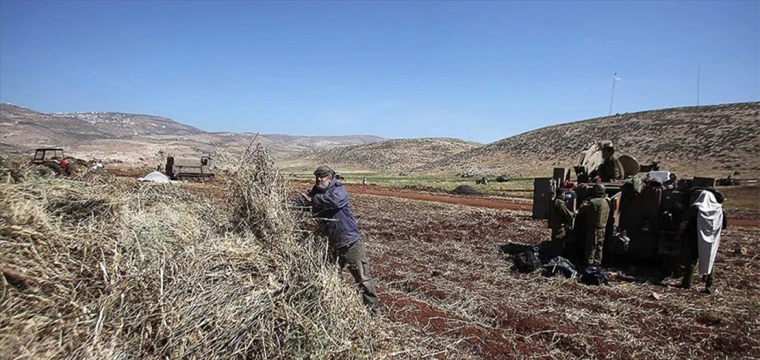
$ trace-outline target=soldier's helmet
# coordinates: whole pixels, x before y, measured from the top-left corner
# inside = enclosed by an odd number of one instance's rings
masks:
[[[596,197],[601,197],[605,196],[606,192],[606,189],[604,185],[600,184],[595,184],[593,187],[593,195]]]

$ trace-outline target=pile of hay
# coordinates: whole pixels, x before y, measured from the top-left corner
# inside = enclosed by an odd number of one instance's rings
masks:
[[[227,181],[226,199],[221,206],[182,187],[143,186],[129,179],[100,176],[81,181],[64,178],[34,177],[31,172],[15,181],[0,184],[0,297],[0,346],[5,357],[100,359],[121,358],[329,358],[333,359],[378,358],[396,352],[416,357],[426,353],[408,334],[408,329],[392,327],[380,319],[370,318],[352,284],[339,278],[335,269],[323,261],[325,248],[300,224],[305,222],[285,207],[286,186],[262,148],[247,152]]]

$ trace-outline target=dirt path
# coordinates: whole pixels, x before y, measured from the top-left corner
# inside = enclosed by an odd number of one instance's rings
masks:
[[[370,186],[367,191],[363,190],[361,185],[351,184],[344,184],[348,192],[381,196],[385,196],[417,200],[447,203],[496,209],[502,209],[526,211],[532,211],[532,203],[519,203],[506,199],[484,198],[477,198],[473,197],[441,195],[428,193],[413,192],[398,189]],[[760,219],[733,219],[729,218],[729,226],[754,227],[760,227]],[[312,184],[309,182],[299,182],[296,183],[302,184],[306,187]]]
[[[752,227],[760,227],[760,220],[754,219],[732,219],[728,218],[728,224],[729,226]]]
[[[428,193],[413,192],[390,188],[376,187],[370,186],[367,191],[363,190],[361,185],[349,184],[343,184],[349,193],[355,193],[402,198],[417,200],[447,203],[489,208],[528,211],[532,211],[532,203],[519,203],[505,199],[483,198],[460,196],[441,195]],[[308,185],[311,183],[299,182]]]
[[[506,200],[487,198],[460,197],[441,195],[436,195],[425,193],[402,192],[398,191],[377,189],[370,189],[366,190],[348,188],[349,192],[354,192],[373,195],[383,196],[387,196],[417,200],[430,201],[464,205],[498,209],[520,210],[525,211],[532,211],[532,204],[521,203],[517,203]]]

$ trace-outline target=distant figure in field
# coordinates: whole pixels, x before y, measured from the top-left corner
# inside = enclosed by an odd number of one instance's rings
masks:
[[[368,184],[366,176],[363,176],[362,183],[364,192],[365,191],[367,191],[368,185]]]

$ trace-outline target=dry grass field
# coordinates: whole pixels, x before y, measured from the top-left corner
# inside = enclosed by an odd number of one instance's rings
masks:
[[[417,358],[432,351],[415,340],[412,327],[371,318],[352,289],[325,260],[325,245],[310,232],[312,220],[286,207],[287,187],[272,165],[272,160],[254,151],[238,163],[231,175],[210,184],[211,191],[192,192],[194,184],[152,185],[102,172],[83,171],[71,178],[50,177],[44,169],[1,159],[0,164],[0,337],[0,359],[70,358],[75,359],[254,358],[258,359],[327,358],[335,359],[382,358],[400,352]]]
[[[369,318],[347,272],[340,276],[324,262],[324,243],[312,233],[310,217],[286,209],[287,194],[305,184],[288,182],[274,170],[272,159],[251,153],[228,174],[209,182],[154,186],[133,181],[142,169],[82,173],[71,179],[37,176],[35,168],[3,163],[0,208],[0,260],[3,286],[0,315],[0,346],[5,349],[2,358],[292,358],[370,359],[656,358],[748,358],[760,356],[760,305],[758,228],[730,226],[724,234],[716,265],[717,294],[711,295],[675,287],[680,278],[662,278],[652,268],[629,264],[610,268],[611,286],[586,286],[573,279],[515,272],[501,247],[510,243],[536,244],[550,237],[545,222],[532,220],[524,205],[491,209],[484,202],[495,200],[448,197],[473,206],[445,202],[412,189],[403,190],[405,198],[364,193],[356,186],[349,187],[353,210],[367,242],[372,274],[378,283],[381,305],[379,317]],[[751,201],[732,203],[746,217],[756,217]],[[737,188],[728,198],[744,198],[758,189]]]
[[[4,106],[0,126],[6,130],[0,148],[4,152],[36,138],[54,142],[63,128],[77,122],[87,125],[70,133],[71,154],[122,161],[99,171],[84,170],[69,178],[51,177],[49,171],[28,164],[28,155],[15,160],[0,159],[0,359],[225,358],[415,359],[760,358],[760,228],[760,188],[755,186],[724,187],[730,227],[724,231],[716,265],[717,294],[677,288],[680,274],[664,277],[647,264],[620,263],[609,267],[610,286],[586,286],[574,279],[517,273],[502,248],[509,244],[534,245],[550,238],[546,222],[530,219],[531,178],[479,186],[485,196],[466,197],[447,194],[453,187],[475,181],[452,178],[454,172],[467,171],[496,174],[551,170],[554,165],[569,166],[583,141],[605,137],[633,152],[673,155],[663,165],[684,166],[679,161],[693,157],[709,160],[703,169],[716,172],[741,170],[744,177],[757,169],[756,132],[740,130],[757,128],[758,103],[653,111],[544,128],[484,146],[455,139],[416,139],[380,141],[373,137],[262,137],[259,142],[281,157],[306,149],[336,147],[347,142],[355,146],[299,153],[285,161],[307,177],[277,169],[274,157],[250,146],[255,134],[208,133],[161,118],[125,114],[53,116]],[[379,317],[367,316],[348,272],[340,275],[325,260],[325,241],[313,233],[313,219],[287,206],[289,195],[306,187],[313,165],[325,162],[361,172],[347,173],[352,207],[367,243],[372,272],[377,281],[381,304]],[[153,170],[167,152],[194,154],[217,150],[225,171],[211,181],[162,185],[137,183],[135,179]],[[697,133],[683,132],[710,146],[701,150],[685,139],[672,147],[673,138],[653,136],[666,122],[677,129],[694,128]],[[623,124],[634,127],[644,139],[612,136]],[[128,135],[143,122],[156,123],[157,133]],[[563,146],[532,152],[542,138]],[[369,191],[363,192],[357,182],[365,174],[371,174]],[[416,167],[434,174],[397,174]],[[706,132],[714,124],[719,131]],[[700,150],[716,156],[708,159]]]

